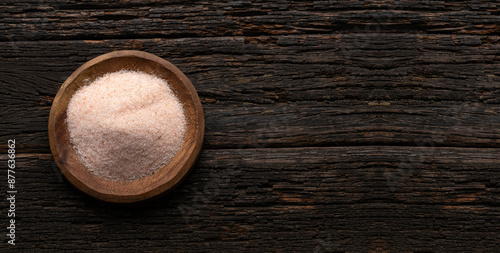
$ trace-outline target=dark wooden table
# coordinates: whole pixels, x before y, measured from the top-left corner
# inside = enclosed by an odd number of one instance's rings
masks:
[[[495,1],[335,1],[228,1],[217,3],[194,1],[109,1],[4,0],[0,5],[0,101],[1,183],[3,192],[7,190],[7,139],[15,139],[17,145],[16,246],[7,245],[6,228],[2,230],[1,252],[67,251],[72,250],[194,252],[498,252],[500,244],[500,4]],[[48,116],[52,101],[62,82],[83,63],[101,54],[120,49],[136,49],[154,53],[174,63],[190,78],[202,99],[206,120],[206,135],[202,155],[193,171],[182,185],[169,195],[143,206],[132,208],[117,207],[98,202],[78,192],[61,176],[50,153],[47,130]],[[6,196],[1,202],[1,227],[8,226]]]

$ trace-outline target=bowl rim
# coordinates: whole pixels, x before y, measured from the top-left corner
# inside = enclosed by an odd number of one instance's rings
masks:
[[[205,126],[203,109],[198,95],[194,86],[181,70],[171,63],[164,59],[148,52],[133,50],[119,50],[100,55],[88,61],[82,65],[70,75],[60,87],[53,101],[50,112],[48,126],[50,148],[55,161],[59,169],[69,182],[79,190],[99,200],[112,203],[135,203],[147,201],[161,196],[169,192],[179,185],[187,176],[194,166],[201,152],[204,136],[204,130]],[[122,57],[136,57],[155,62],[168,70],[177,77],[188,91],[196,112],[195,118],[197,119],[196,134],[193,138],[194,142],[194,146],[191,152],[183,155],[188,156],[184,163],[178,166],[182,166],[173,177],[152,189],[142,193],[126,195],[115,194],[98,190],[90,186],[85,183],[72,173],[70,169],[61,160],[59,146],[56,142],[56,116],[61,98],[65,95],[66,90],[86,69],[109,59]]]

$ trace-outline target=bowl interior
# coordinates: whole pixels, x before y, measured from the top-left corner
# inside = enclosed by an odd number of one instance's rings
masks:
[[[134,51],[117,51],[92,60],[82,66],[66,80],[56,96],[51,112],[49,123],[49,138],[51,142],[51,146],[55,159],[64,175],[78,188],[86,193],[104,201],[115,202],[136,202],[156,196],[176,186],[186,176],[193,165],[201,149],[201,144],[203,137],[204,120],[200,101],[191,83],[183,73],[172,64],[158,57],[144,52]],[[139,71],[155,75],[166,80],[183,106],[187,124],[183,145],[170,162],[159,169],[154,173],[139,179],[131,181],[116,181],[99,177],[89,172],[80,161],[71,143],[66,121],[68,104],[74,93],[81,87],[90,83],[97,78],[107,73],[114,72],[121,70],[130,70]]]

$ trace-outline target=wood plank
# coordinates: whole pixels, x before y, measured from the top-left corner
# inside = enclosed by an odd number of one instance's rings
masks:
[[[416,1],[412,0],[392,1],[226,1],[217,3],[194,1],[115,1],[5,0],[0,3],[0,102],[0,141],[15,138],[17,142],[17,251],[113,251],[126,247],[129,251],[178,252],[220,251],[227,252],[496,252],[500,247],[498,228],[500,220],[500,135],[499,97],[500,69],[499,4],[495,1]],[[195,170],[180,187],[171,194],[146,205],[134,208],[111,206],[93,200],[76,191],[60,174],[49,152],[47,134],[48,115],[53,98],[62,82],[79,66],[95,56],[119,49],[145,50],[174,62],[193,82],[202,98],[207,123],[204,149]],[[6,153],[0,155],[0,163],[6,164]],[[7,209],[7,201],[1,201],[0,209]]]
[[[181,251],[185,249],[213,251],[223,249],[230,251],[250,251],[267,249],[271,251],[326,251],[341,252],[390,250],[399,252],[420,251],[445,252],[468,251],[494,251],[500,247],[498,232],[500,210],[498,193],[500,189],[500,150],[477,148],[431,148],[378,146],[374,147],[277,148],[269,149],[205,149],[194,171],[180,187],[171,194],[144,206],[130,209],[106,205],[84,196],[59,177],[50,154],[17,154],[17,222],[18,249],[26,251],[36,250],[109,249],[126,247],[131,250],[162,250]],[[0,155],[0,162],[5,163],[6,155]]]
[[[0,40],[7,41],[33,40],[86,39],[125,38],[180,37],[246,36],[288,34],[322,34],[373,31],[419,33],[464,34],[498,34],[498,23],[500,19],[497,2],[492,0],[480,1],[440,1],[436,0],[422,1],[407,0],[399,1],[268,1],[258,0],[249,2],[237,1],[218,2],[192,1],[189,5],[184,1],[149,1],[103,2],[98,0],[78,1],[49,0],[45,1],[22,1],[6,0],[1,3],[3,21],[0,25],[0,30],[6,31],[0,35]]]
[[[266,147],[292,147],[350,145],[416,145],[500,147],[500,127],[498,87],[500,72],[498,60],[500,36],[469,36],[390,34],[370,34],[352,35],[323,35],[202,38],[122,40],[28,42],[4,43],[0,50],[0,97],[5,109],[0,112],[3,121],[0,125],[0,137],[17,138],[22,145],[19,150],[29,152],[48,152],[47,121],[52,100],[61,84],[79,65],[100,54],[119,49],[138,49],[154,53],[173,62],[191,79],[198,91],[204,107],[207,125],[205,148]]]

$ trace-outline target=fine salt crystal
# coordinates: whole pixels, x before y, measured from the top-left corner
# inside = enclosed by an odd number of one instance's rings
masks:
[[[82,163],[89,171],[97,176],[112,180],[128,181],[138,179],[153,173],[162,166],[170,162],[182,145],[184,135],[186,131],[186,121],[182,105],[168,85],[167,81],[150,74],[139,72],[122,70],[117,72],[105,74],[89,84],[81,88],[74,94],[69,103],[67,113],[67,121],[71,142]]]

